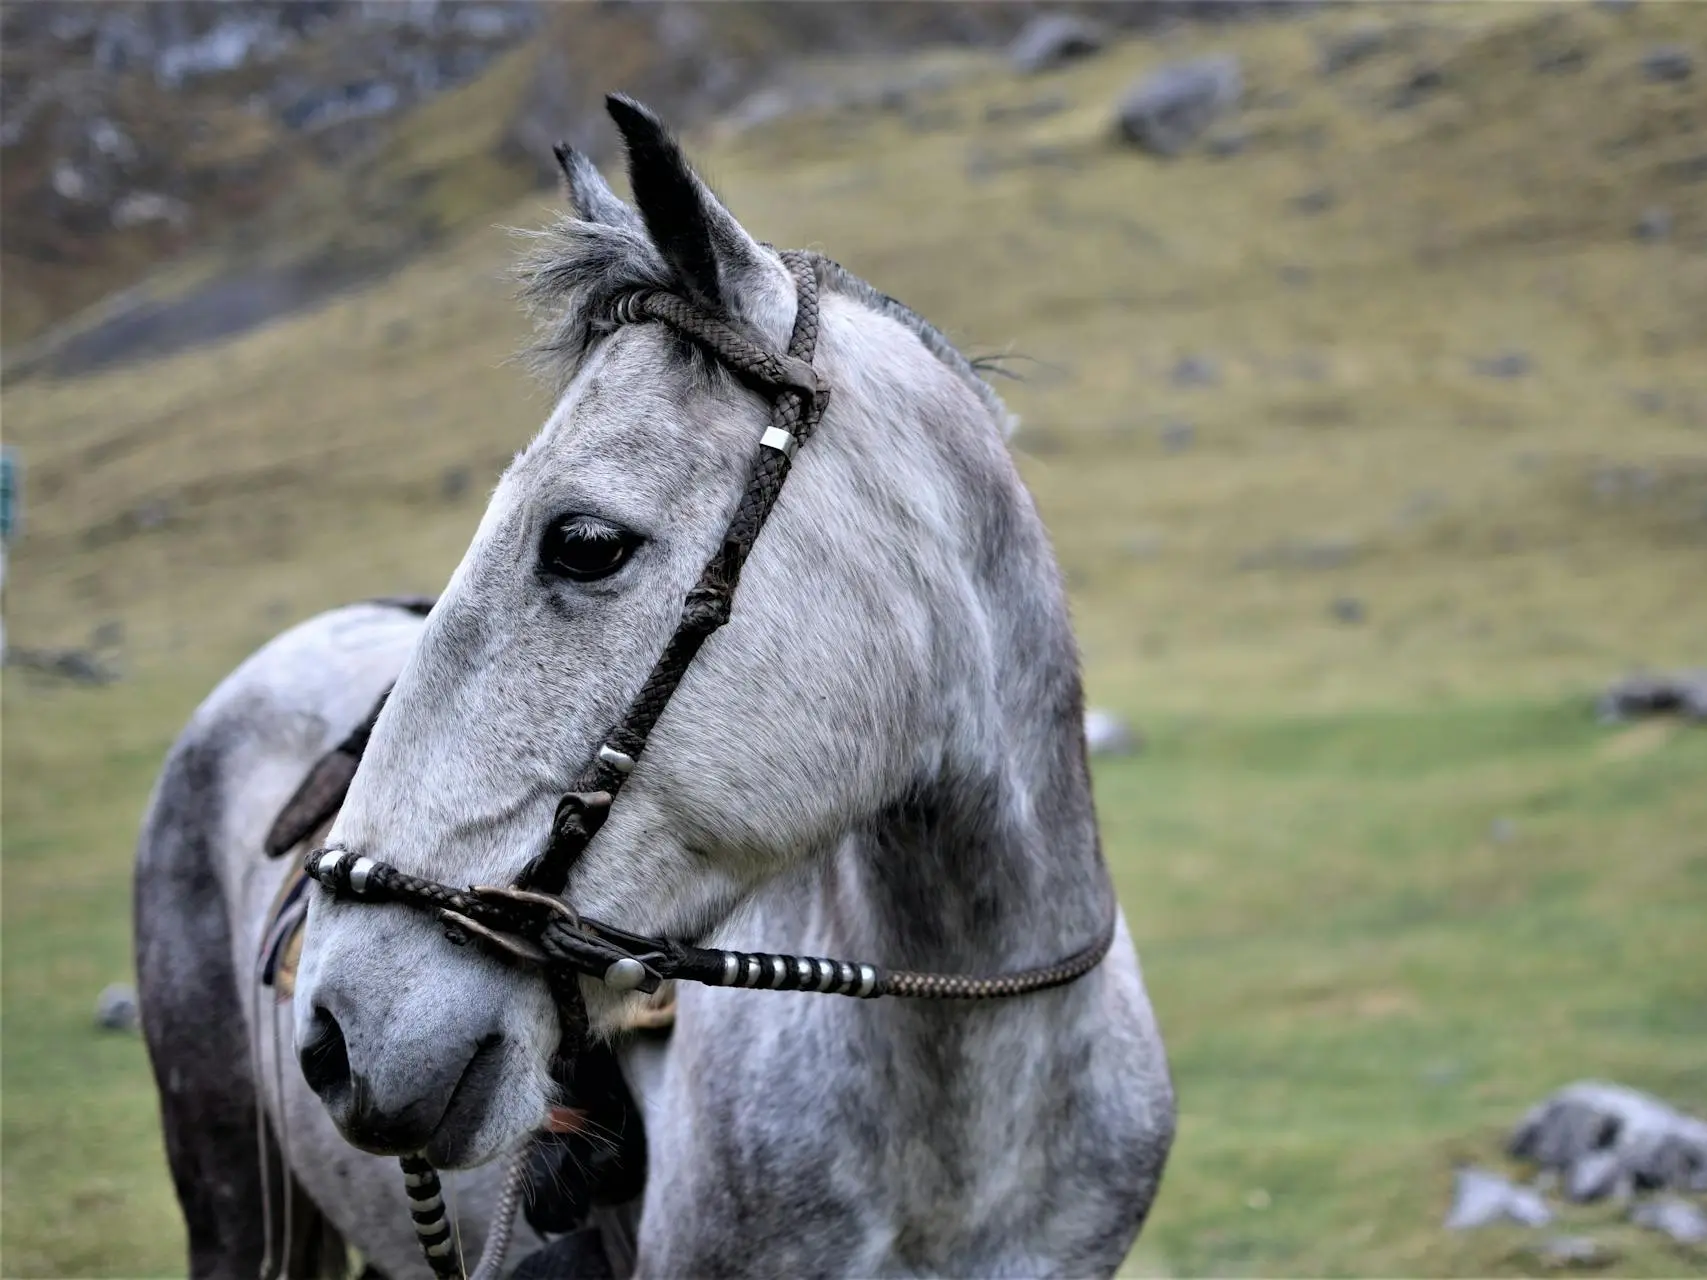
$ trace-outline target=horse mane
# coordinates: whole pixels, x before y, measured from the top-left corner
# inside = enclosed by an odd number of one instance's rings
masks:
[[[516,232],[533,243],[518,262],[519,298],[536,323],[535,338],[522,354],[529,367],[555,394],[561,394],[594,344],[616,327],[615,304],[621,296],[640,289],[672,290],[676,287],[668,266],[644,232],[635,227],[611,225],[562,216],[546,229]],[[993,387],[941,331],[910,308],[828,258],[818,258],[820,286],[899,323],[914,333],[924,347],[974,392],[994,421],[1010,436],[1017,422]]]

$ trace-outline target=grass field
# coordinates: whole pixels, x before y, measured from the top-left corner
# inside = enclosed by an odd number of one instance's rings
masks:
[[[1153,1220],[1128,1268],[1138,1274],[1500,1274],[1534,1270],[1533,1233],[1440,1231],[1455,1162],[1496,1162],[1503,1130],[1547,1090],[1582,1076],[1614,1077],[1707,1112],[1707,732],[1661,722],[1612,730],[1592,718],[1592,692],[1630,667],[1707,661],[1707,183],[1689,175],[1707,140],[1707,93],[1642,79],[1642,51],[1675,40],[1707,57],[1707,9],[1649,3],[1630,10],[1488,5],[1343,14],[1177,33],[1032,81],[985,69],[910,95],[907,107],[828,110],[700,141],[710,175],[751,229],[776,243],[817,245],[940,322],[972,352],[1013,350],[1019,457],[1068,570],[1092,699],[1137,720],[1146,751],[1097,767],[1106,842],[1168,1039],[1181,1101],[1181,1134]],[[85,690],[8,670],[4,690],[4,1276],[181,1274],[181,1243],[140,1044],[90,1028],[95,992],[129,975],[128,861],[160,755],[196,701],[250,648],[296,618],[360,595],[437,589],[462,551],[496,472],[544,414],[541,400],[504,359],[523,336],[504,284],[505,236],[481,230],[363,292],[216,349],[77,382],[27,381],[4,389],[4,433],[25,458],[28,526],[7,582],[8,642],[21,647],[83,643],[100,626],[122,626],[123,681]],[[1107,106],[1133,74],[1164,59],[1226,48],[1245,59],[1244,150],[1159,164],[1110,141]],[[1707,1273],[1707,1266],[1603,1209],[1569,1220],[1618,1252],[1620,1274]],[[1316,69],[1322,39],[1371,20],[1391,33],[1376,55],[1331,78]],[[1644,209],[1664,204],[1674,228],[1660,243],[1630,234]],[[1393,96],[1426,65],[1441,86],[1401,111]],[[491,219],[536,225],[543,196]],[[1561,50],[1580,51],[1574,70],[1537,70]]]

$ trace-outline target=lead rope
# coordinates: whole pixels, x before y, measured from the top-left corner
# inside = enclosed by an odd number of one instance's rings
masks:
[[[399,1158],[417,1239],[428,1262],[438,1280],[461,1280],[465,1273],[460,1254],[460,1235],[446,1207],[445,1190],[438,1173],[422,1151]],[[527,1151],[525,1147],[513,1160],[505,1175],[477,1266],[469,1280],[496,1280],[509,1249],[526,1169]]]

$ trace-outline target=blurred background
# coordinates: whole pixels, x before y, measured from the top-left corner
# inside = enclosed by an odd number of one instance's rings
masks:
[[[1091,701],[1127,726],[1095,768],[1105,840],[1168,1041],[1182,1109],[1179,1143],[1129,1274],[1492,1274],[1574,1266],[1653,1275],[1707,1272],[1702,1248],[1611,1197],[1573,1206],[1543,1181],[1550,1224],[1447,1229],[1466,1165],[1525,1181],[1504,1145],[1525,1110],[1574,1079],[1619,1080],[1696,1116],[1707,1112],[1707,723],[1707,677],[1657,680],[1707,663],[1707,7],[1692,3],[1265,4],[184,2],[29,1],[0,10],[0,181],[5,529],[3,1071],[5,1276],[183,1274],[182,1232],[161,1152],[151,1078],[116,984],[130,983],[129,871],[138,823],[164,752],[197,702],[255,646],[319,609],[374,595],[438,591],[465,548],[496,476],[549,409],[510,358],[526,337],[507,276],[514,236],[554,213],[550,142],[567,137],[620,177],[601,94],[621,88],[660,110],[736,214],[762,240],[822,249],[1014,376],[997,382],[1023,423],[1013,445],[1068,575]]]

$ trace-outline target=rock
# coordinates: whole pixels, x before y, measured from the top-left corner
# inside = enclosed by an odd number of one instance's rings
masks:
[[[1543,1226],[1552,1221],[1552,1213],[1539,1192],[1532,1188],[1518,1186],[1498,1174],[1475,1168],[1463,1168],[1456,1171],[1453,1203],[1444,1223],[1447,1230],[1469,1230],[1508,1220],[1527,1226]]]
[[[1117,118],[1120,135],[1127,141],[1154,154],[1170,157],[1183,153],[1215,120],[1237,108],[1244,88],[1240,62],[1234,55],[1223,55],[1163,66],[1140,80],[1128,92],[1119,105]]]
[[[1616,1154],[1610,1151],[1593,1151],[1582,1156],[1566,1168],[1563,1179],[1563,1191],[1566,1198],[1575,1203],[1585,1203],[1602,1199],[1621,1191],[1628,1192],[1628,1180],[1623,1175],[1621,1163]]]
[[[1215,363],[1206,357],[1188,355],[1181,358],[1170,371],[1170,381],[1177,387],[1212,387],[1219,384],[1220,376]]]
[[[1678,714],[1688,719],[1707,721],[1707,670],[1687,670],[1669,674],[1636,674],[1615,682],[1597,700],[1597,714],[1602,721],[1614,723],[1638,717],[1660,714]]]
[[[1655,1097],[1620,1085],[1589,1080],[1566,1086],[1536,1106],[1522,1119],[1509,1140],[1508,1151],[1515,1158],[1563,1173],[1585,1193],[1594,1190],[1606,1195],[1626,1184],[1637,1190],[1664,1188],[1685,1192],[1707,1191],[1707,1122],[1682,1114]],[[1600,1153],[1615,1159],[1617,1173],[1611,1177],[1600,1162],[1572,1175],[1576,1165]]]
[[[1394,109],[1403,110],[1414,107],[1445,86],[1444,73],[1437,66],[1423,65],[1413,69],[1395,93],[1392,102]]]
[[[1692,76],[1694,69],[1694,56],[1688,49],[1680,45],[1662,45],[1650,49],[1642,58],[1641,66],[1644,77],[1651,82],[1674,83],[1685,81]]]
[[[1531,358],[1525,353],[1520,351],[1508,351],[1492,357],[1476,360],[1472,367],[1477,374],[1484,377],[1506,380],[1519,378],[1528,374],[1532,368]]]
[[[1334,206],[1336,198],[1332,188],[1320,186],[1311,189],[1293,198],[1291,204],[1294,210],[1305,215],[1313,215],[1325,212]]]
[[[1664,1197],[1633,1206],[1629,1219],[1636,1225],[1665,1234],[1677,1243],[1688,1245],[1707,1245],[1707,1212],[1695,1204],[1676,1197]]]
[[[125,1032],[138,1031],[140,1024],[140,1015],[138,999],[134,988],[127,985],[115,984],[107,987],[98,996],[95,1013],[96,1025],[102,1029]]]
[[[1364,603],[1359,598],[1348,596],[1341,596],[1331,601],[1330,612],[1337,621],[1349,625],[1356,625],[1361,623],[1367,618]]]
[[[1170,453],[1188,451],[1195,442],[1195,428],[1192,423],[1183,421],[1174,421],[1163,424],[1159,433],[1164,449]]]
[[[1208,154],[1217,158],[1229,158],[1241,154],[1248,148],[1250,140],[1248,133],[1242,130],[1233,130],[1210,135],[1203,146]]]
[[[1095,708],[1088,708],[1085,713],[1085,734],[1088,751],[1094,755],[1128,755],[1141,750],[1141,738],[1123,719],[1111,712]]]
[[[118,680],[118,674],[94,653],[81,649],[24,649],[8,646],[5,650],[4,659],[6,665],[30,669],[81,684],[102,685]]]
[[[1669,238],[1673,225],[1673,219],[1670,210],[1664,206],[1654,206],[1645,210],[1635,224],[1634,233],[1638,239],[1647,242],[1656,242]]]
[[[113,227],[120,229],[162,222],[181,227],[188,221],[190,209],[184,201],[156,192],[134,192],[120,198],[112,207],[110,215]]]
[[[1100,52],[1107,40],[1102,26],[1073,14],[1053,13],[1037,16],[1021,30],[1009,47],[1008,56],[1013,66],[1022,72],[1037,73],[1053,69],[1071,61]]]
[[[1592,1238],[1580,1236],[1551,1236],[1525,1251],[1544,1267],[1551,1269],[1568,1269],[1575,1268],[1592,1269],[1605,1266],[1616,1260],[1616,1254]]]
[[[1389,28],[1371,24],[1360,26],[1322,42],[1319,51],[1319,65],[1323,75],[1333,75],[1366,61],[1387,48],[1392,34]]]

